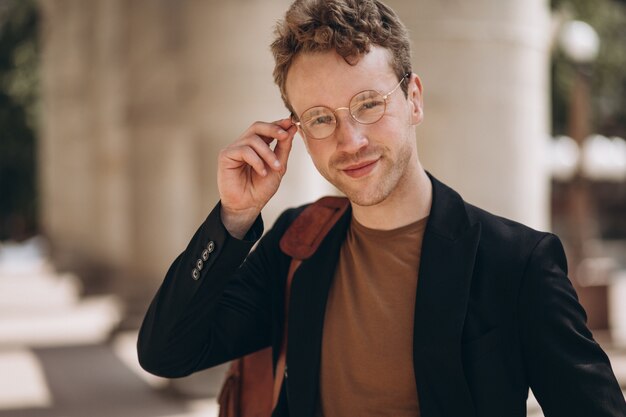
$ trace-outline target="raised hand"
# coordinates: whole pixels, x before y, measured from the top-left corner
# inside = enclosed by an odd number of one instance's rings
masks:
[[[232,236],[242,238],[252,225],[260,212],[277,190],[286,171],[288,158],[297,128],[290,119],[284,119],[272,123],[266,122],[255,122],[234,142],[220,152],[218,159],[218,189],[221,201],[221,215],[223,224]],[[269,146],[276,140],[274,150]]]

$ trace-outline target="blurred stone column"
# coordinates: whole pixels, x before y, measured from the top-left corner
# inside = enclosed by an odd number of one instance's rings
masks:
[[[549,9],[547,0],[518,0],[504,1],[480,0],[471,2],[418,0],[388,0],[409,27],[413,43],[414,71],[420,75],[424,84],[425,122],[418,129],[418,148],[425,167],[459,191],[468,201],[494,212],[542,229],[549,228],[548,174],[545,155],[549,129]]]
[[[91,259],[96,265],[102,280],[111,279],[115,276],[125,276],[125,269],[131,256],[131,183],[129,182],[131,154],[129,125],[127,115],[128,102],[127,89],[127,74],[125,64],[127,53],[126,42],[128,31],[126,13],[127,5],[125,0],[103,0],[93,3],[94,14],[97,18],[92,29],[94,37],[92,71],[88,76],[93,95],[93,99],[90,110],[94,121],[89,133],[94,136],[94,163],[90,168],[96,178],[95,183],[93,212],[94,220],[90,237],[92,250]]]
[[[41,222],[44,232],[52,241],[57,267],[84,271],[105,270],[109,272],[123,267],[128,255],[128,153],[126,132],[123,55],[124,17],[121,0],[86,2],[79,0],[51,1],[39,2],[42,13],[42,126],[39,142],[39,158],[41,213]]]
[[[185,44],[182,5],[177,2],[140,1],[127,3],[128,27],[126,66],[127,81],[125,94],[128,102],[127,117],[129,124],[129,146],[131,157],[129,161],[130,207],[131,216],[129,241],[131,254],[127,266],[129,280],[125,284],[126,296],[135,302],[130,307],[140,315],[146,299],[163,277],[169,264],[184,247],[197,219],[194,215],[199,199],[196,191],[199,185],[195,173],[195,151],[190,131],[192,127],[185,124],[184,112],[189,108],[188,93],[182,88],[184,81],[184,63],[181,58]]]
[[[93,18],[79,1],[64,1],[50,2],[42,1],[42,72],[42,134],[39,140],[40,182],[40,197],[42,201],[41,223],[45,233],[54,237],[57,251],[67,254],[75,254],[72,260],[70,255],[64,256],[60,263],[73,264],[82,257],[80,248],[89,240],[90,227],[93,223],[93,200],[92,195],[94,180],[92,173],[88,168],[92,163],[92,145],[95,139],[89,130],[91,112],[87,104],[89,85],[85,74],[89,73],[91,41],[89,34]],[[64,25],[57,24],[62,20]]]

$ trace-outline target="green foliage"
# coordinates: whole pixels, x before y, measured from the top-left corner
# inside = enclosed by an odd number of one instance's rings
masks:
[[[32,0],[6,0],[0,3],[0,239],[21,239],[35,232],[36,226],[36,141],[38,90],[38,52],[39,48],[37,32],[38,18],[36,6]]]
[[[596,30],[600,38],[600,49],[599,56],[590,69],[593,119],[592,124],[594,133],[626,137],[626,4],[613,0],[552,0],[553,9],[563,12],[571,18],[587,22]],[[552,68],[552,94],[553,128],[555,134],[566,133],[567,112],[574,68],[562,52],[556,51],[553,57]]]

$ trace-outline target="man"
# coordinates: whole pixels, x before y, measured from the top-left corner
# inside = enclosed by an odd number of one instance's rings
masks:
[[[626,416],[626,405],[607,358],[586,327],[585,314],[566,275],[566,260],[558,238],[496,216],[465,203],[458,194],[425,172],[418,157],[414,131],[423,118],[422,84],[411,70],[409,44],[405,28],[391,9],[375,0],[295,1],[278,27],[272,48],[276,61],[274,76],[291,117],[271,123],[256,122],[218,156],[218,183],[220,201],[169,270],[148,311],[139,336],[138,348],[141,366],[158,375],[177,378],[271,345],[276,352],[281,346],[285,284],[290,258],[279,249],[279,239],[303,208],[287,210],[248,256],[249,251],[263,232],[260,212],[280,186],[294,137],[298,130],[318,171],[349,198],[351,207],[331,230],[315,254],[298,268],[290,292],[287,371],[274,416],[375,416],[471,416],[524,417],[529,386],[548,416]]]

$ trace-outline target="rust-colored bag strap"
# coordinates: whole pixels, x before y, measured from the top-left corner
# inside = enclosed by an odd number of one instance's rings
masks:
[[[280,394],[281,387],[284,379],[286,367],[286,358],[288,331],[288,316],[291,286],[295,272],[303,261],[313,255],[327,234],[345,212],[349,205],[349,200],[344,197],[323,197],[305,208],[289,227],[280,240],[280,248],[286,254],[292,257],[287,279],[285,291],[285,317],[282,341],[275,374],[272,409],[276,407]]]
[[[270,417],[272,410],[276,407],[286,368],[287,326],[289,299],[293,277],[302,260],[309,258],[315,251],[323,239],[349,206],[348,199],[339,197],[324,197],[303,210],[288,228],[281,238],[280,245],[281,250],[292,258],[285,286],[285,322],[282,341],[275,371],[272,367],[272,351],[271,347],[255,352],[232,362],[218,398],[220,417]],[[269,389],[273,378],[274,385],[272,398]]]
[[[280,247],[283,252],[294,259],[304,260],[313,255],[326,235],[339,219],[345,212],[349,205],[349,200],[344,197],[328,196],[320,199],[306,207],[291,224],[283,235],[280,241]]]

